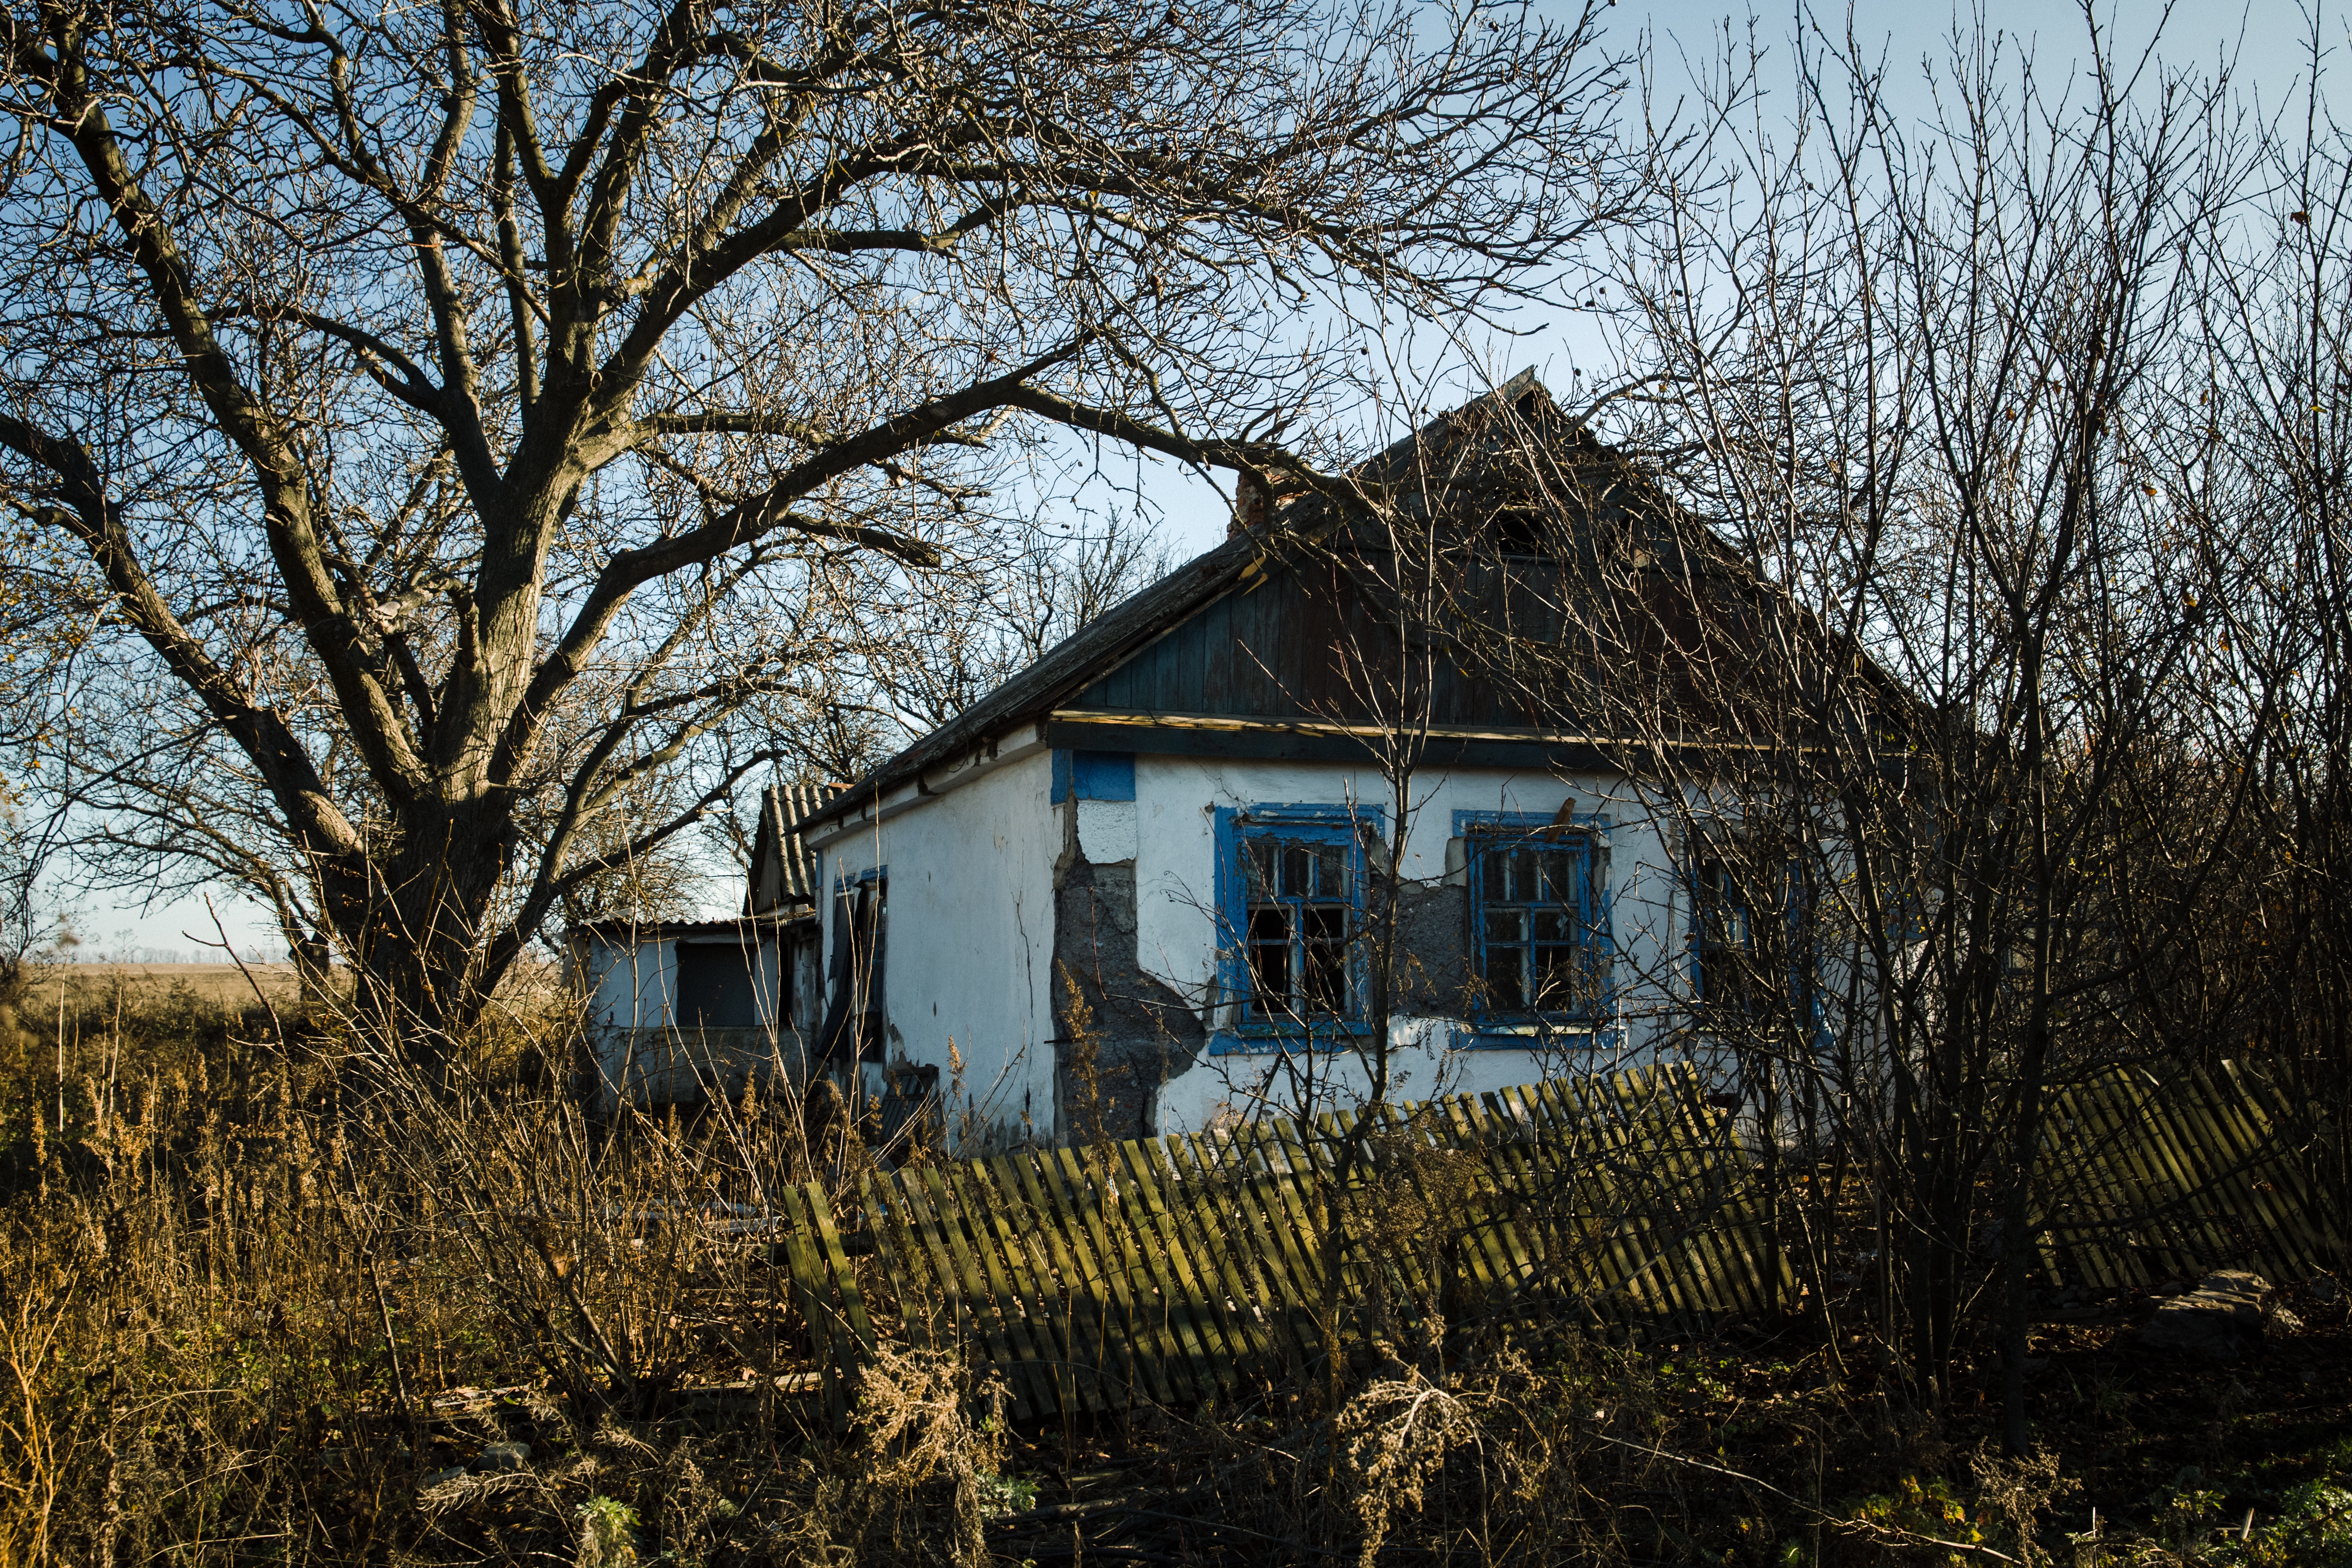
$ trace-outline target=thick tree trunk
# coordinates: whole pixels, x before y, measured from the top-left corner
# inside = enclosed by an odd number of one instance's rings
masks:
[[[401,847],[384,861],[384,885],[372,889],[340,933],[355,962],[357,1024],[372,1037],[371,1043],[441,1088],[498,981],[487,940],[511,839],[510,814],[496,801],[430,806],[404,829]]]

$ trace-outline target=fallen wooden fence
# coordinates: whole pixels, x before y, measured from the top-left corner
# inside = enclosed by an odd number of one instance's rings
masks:
[[[2219,1073],[2190,1068],[2160,1079],[2138,1068],[2113,1068],[2056,1096],[2037,1184],[2044,1218],[2036,1234],[2050,1284],[2096,1289],[2144,1288],[2168,1279],[2189,1281],[2221,1267],[2249,1267],[2279,1282],[2297,1280],[2343,1261],[2343,1239],[2329,1233],[2282,1131],[2284,1119],[2275,1086],[2238,1064],[2225,1063]]]
[[[846,1397],[878,1334],[850,1259],[870,1250],[895,1299],[900,1335],[915,1345],[957,1348],[1005,1378],[1014,1415],[1220,1401],[1301,1371],[1323,1353],[1327,1237],[1334,1238],[1341,1273],[1339,1342],[1385,1330],[1408,1344],[1433,1310],[1449,1319],[1531,1313],[1703,1327],[1732,1315],[1771,1316],[1786,1303],[1794,1281],[1769,1246],[1726,1112],[1707,1103],[1688,1068],[1675,1066],[1394,1107],[1366,1137],[1368,1184],[1350,1201],[1336,1194],[1331,1161],[1357,1121],[1345,1113],[1304,1129],[1287,1121],[1087,1149],[1041,1149],[896,1172],[864,1183],[860,1214],[836,1217],[818,1185],[797,1192],[786,1258],[835,1407]],[[1422,1220],[1401,1240],[1399,1215],[1418,1206]]]
[[[1054,1413],[1216,1403],[1305,1371],[1333,1341],[1349,1345],[1384,1331],[1408,1345],[1433,1312],[1448,1321],[1533,1314],[1685,1331],[1779,1313],[1793,1298],[1794,1276],[1771,1246],[1748,1159],[1690,1068],[1678,1065],[1393,1107],[1367,1138],[1368,1182],[1352,1203],[1337,1196],[1332,1152],[1357,1124],[1351,1115],[1082,1149],[1040,1149],[900,1171],[865,1181],[858,1212],[837,1218],[819,1184],[792,1193],[785,1255],[832,1410],[843,1412],[878,1337],[851,1258],[871,1253],[892,1297],[897,1335],[913,1345],[953,1349],[1003,1377],[1016,1419]],[[2189,1071],[2163,1085],[2138,1069],[2114,1069],[2056,1097],[2038,1188],[2048,1200],[2037,1239],[2053,1286],[2139,1287],[2235,1263],[2293,1280],[2341,1259],[2342,1243],[2319,1227],[2279,1128],[2274,1089],[2233,1068],[2218,1076]],[[1339,1321],[1322,1325],[1328,1237],[1340,1261]],[[1423,1223],[1400,1229],[1397,1210],[1417,1205]]]

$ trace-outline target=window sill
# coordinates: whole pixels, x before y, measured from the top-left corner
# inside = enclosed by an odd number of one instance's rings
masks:
[[[1210,1037],[1208,1052],[1211,1057],[1254,1054],[1275,1054],[1301,1049],[1325,1050],[1359,1049],[1370,1038],[1370,1026],[1360,1022],[1315,1026],[1309,1029],[1255,1025],[1216,1030]]]
[[[1458,1026],[1450,1031],[1449,1045],[1454,1050],[1517,1050],[1612,1048],[1618,1042],[1618,1032],[1614,1025],[1570,1022],[1497,1022]]]

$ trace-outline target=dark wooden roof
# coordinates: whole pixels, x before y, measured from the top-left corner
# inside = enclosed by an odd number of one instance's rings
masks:
[[[1241,532],[1099,616],[953,719],[923,736],[797,823],[803,830],[857,808],[931,766],[965,752],[1012,725],[1041,719],[1093,680],[1255,574],[1262,574],[1267,556],[1267,540]],[[1465,405],[1441,416],[1356,468],[1351,477],[1369,484],[1391,482],[1409,464],[1416,449],[1484,405],[1507,403],[1539,388],[1531,370]],[[1289,500],[1276,514],[1274,531],[1295,533],[1331,526],[1336,511],[1319,496]]]
[[[1236,535],[1099,616],[987,696],[808,814],[802,826],[835,817],[1024,722],[1045,722],[1050,744],[1110,750],[1202,750],[1268,757],[1361,755],[1360,743],[1329,731],[1378,723],[1343,647],[1377,658],[1393,647],[1393,623],[1367,595],[1366,575],[1342,564],[1350,548],[1343,508],[1318,494],[1284,504],[1267,538]],[[1491,593],[1520,596],[1482,606],[1481,620],[1539,640],[1558,637],[1570,575],[1598,581],[1591,556],[1600,535],[1636,533],[1654,557],[1643,616],[1663,627],[1716,615],[1697,604],[1787,600],[1704,526],[1677,509],[1644,470],[1561,414],[1530,371],[1436,420],[1350,471],[1351,482],[1409,512],[1432,504],[1453,524],[1454,510],[1488,488],[1495,459],[1525,450],[1532,425],[1553,475],[1574,492],[1578,539],[1556,564],[1559,592],[1520,593],[1528,582],[1496,574]],[[1475,670],[1479,658],[1439,658],[1429,722],[1458,732],[1427,760],[1467,765],[1559,765],[1575,716],[1527,711]],[[1171,728],[1197,719],[1202,727],[1180,746],[1170,745]]]
[[[626,946],[663,941],[708,942],[729,941],[755,942],[814,919],[808,910],[782,910],[760,915],[717,921],[640,921],[621,917],[591,921],[567,927],[564,937],[571,942],[600,939]]]

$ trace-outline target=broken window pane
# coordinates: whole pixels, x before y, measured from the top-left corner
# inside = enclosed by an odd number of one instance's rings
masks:
[[[1255,1006],[1280,1011],[1287,1007],[1290,987],[1291,930],[1288,911],[1278,904],[1253,908],[1249,914],[1248,950],[1252,999]]]
[[[1248,972],[1247,1016],[1259,1023],[1355,1017],[1358,1010],[1351,959],[1356,895],[1353,846],[1345,840],[1254,835],[1242,845],[1246,878],[1245,943]]]
[[[1591,1015],[1599,1005],[1600,955],[1596,895],[1591,885],[1592,846],[1589,836],[1554,837],[1543,830],[1480,834],[1474,837],[1474,934],[1484,1010],[1496,1014]]]

